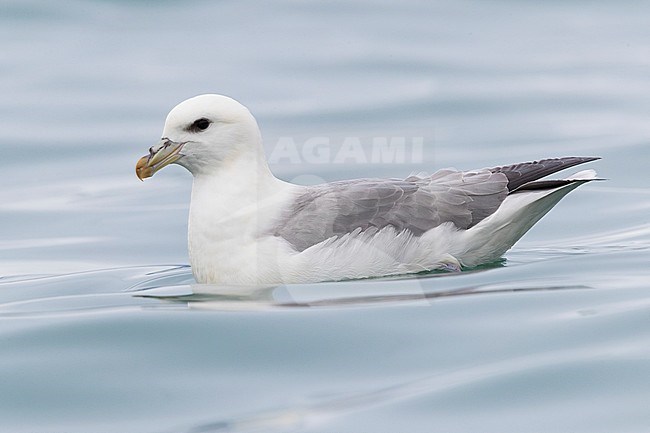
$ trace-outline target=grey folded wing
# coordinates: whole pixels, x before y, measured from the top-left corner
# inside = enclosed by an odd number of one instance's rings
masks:
[[[496,211],[508,194],[508,180],[505,174],[487,169],[471,172],[460,172],[452,170],[442,170],[429,177],[411,176],[403,180],[395,179],[360,179],[335,182],[307,187],[282,217],[274,230],[274,234],[287,240],[296,250],[301,251],[333,236],[340,236],[358,229],[365,230],[370,228],[381,229],[388,226],[394,227],[397,231],[407,230],[418,237],[428,230],[448,221],[461,229],[467,229]]]
[[[342,181],[307,187],[304,191],[286,211],[273,230],[274,234],[285,239],[299,252],[334,236],[340,236],[355,230],[380,229],[392,225],[397,231],[408,230],[416,237],[445,222],[453,223],[458,229],[468,229],[496,211],[508,194],[526,190],[555,188],[574,180],[537,181],[543,177],[570,167],[598,159],[598,157],[562,157],[509,165],[467,172],[451,170],[441,170],[429,177],[411,176],[403,180],[395,179],[361,179]]]

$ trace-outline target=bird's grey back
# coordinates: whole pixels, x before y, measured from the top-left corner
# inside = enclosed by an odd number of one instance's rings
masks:
[[[598,159],[594,157],[567,157],[547,159],[466,172],[452,170],[441,170],[430,176],[411,176],[405,179],[360,179],[341,181],[306,187],[280,219],[273,233],[283,238],[300,251],[334,236],[340,236],[358,229],[365,230],[371,228],[380,229],[392,225],[397,231],[408,230],[416,237],[445,222],[453,223],[458,229],[467,229],[494,213],[509,194],[524,189],[554,188],[567,181],[536,181],[541,178],[569,167]]]
[[[359,179],[335,182],[307,187],[284,216],[275,231],[276,235],[284,238],[300,251],[333,236],[339,236],[359,229],[393,227],[398,231],[409,230],[415,237],[445,222],[450,222],[459,228],[465,229],[471,227],[495,211],[508,194],[506,175],[485,170],[465,173],[451,170],[442,170],[429,177],[411,176],[403,180],[395,179]]]

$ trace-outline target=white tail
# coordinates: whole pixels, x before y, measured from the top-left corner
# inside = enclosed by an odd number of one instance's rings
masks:
[[[496,212],[464,233],[465,241],[458,244],[465,246],[464,250],[454,254],[464,266],[472,267],[484,263],[496,260],[500,257],[536,223],[547,213],[567,194],[584,183],[597,179],[595,170],[583,170],[566,179],[573,182],[550,189],[532,190],[525,190],[510,194]]]

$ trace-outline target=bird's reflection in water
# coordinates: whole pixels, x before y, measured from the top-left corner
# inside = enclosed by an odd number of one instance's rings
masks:
[[[190,309],[205,310],[238,310],[236,311],[283,309],[294,308],[383,306],[392,304],[419,303],[429,304],[437,299],[463,296],[536,291],[589,289],[584,285],[538,285],[484,284],[456,285],[451,288],[436,289],[430,284],[432,279],[442,279],[454,278],[456,274],[441,272],[407,277],[392,277],[367,280],[363,280],[363,284],[355,286],[354,292],[350,292],[350,286],[339,282],[301,285],[233,286],[201,284],[187,284],[148,288],[134,292],[133,296],[158,299],[167,303],[184,304]],[[503,266],[503,261],[480,267],[468,272],[479,272]]]

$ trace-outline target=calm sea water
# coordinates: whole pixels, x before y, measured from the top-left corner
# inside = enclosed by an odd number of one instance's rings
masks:
[[[63,1],[11,0],[0,3],[0,228],[0,432],[80,432],[209,433],[216,432],[495,432],[649,432],[650,428],[650,36],[649,3],[465,1],[227,2]],[[191,176],[179,167],[169,167],[142,184],[134,176],[134,163],[159,137],[166,112],[183,99],[207,91],[228,94],[245,103],[258,118],[275,173],[281,178],[305,183],[362,176],[400,176],[452,166],[467,169],[563,155],[600,155],[604,159],[589,165],[609,181],[587,184],[568,196],[497,264],[462,274],[257,288],[203,287],[193,283],[185,248]],[[373,141],[398,137],[408,145],[422,140],[422,152],[378,163],[370,158]],[[302,152],[307,140],[325,137],[330,155],[317,160]],[[335,158],[346,143],[359,142],[363,151],[341,161]]]

